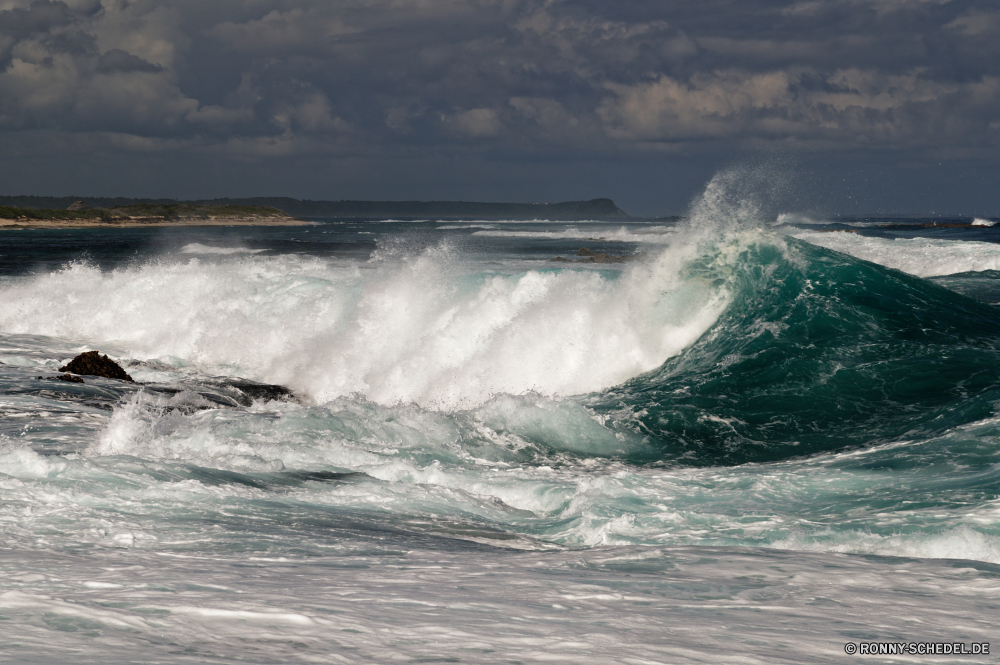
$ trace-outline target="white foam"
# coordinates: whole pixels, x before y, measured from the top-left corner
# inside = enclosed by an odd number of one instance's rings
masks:
[[[980,218],[975,218],[972,223],[972,226],[992,227],[998,222],[990,220]]]
[[[256,249],[208,246],[198,243],[190,243],[181,248],[180,253],[185,254],[216,255],[249,254],[255,254],[267,251],[263,249]]]
[[[25,367],[39,367],[46,366],[52,363],[48,363],[44,360],[35,358],[31,358],[23,355],[0,355],[0,362],[6,365]]]
[[[569,223],[563,220],[533,219],[503,219],[481,220],[471,219],[463,220],[458,219],[445,222],[439,221],[438,224],[445,224],[448,226],[437,226],[438,229],[449,228],[494,228],[501,226],[534,225],[541,224],[564,225]],[[606,225],[608,221],[592,220],[572,220],[573,225],[583,224]],[[424,222],[431,220],[420,220]]]
[[[137,453],[139,445],[147,445],[155,434],[155,426],[161,413],[157,413],[152,417],[145,417],[151,410],[148,405],[163,400],[140,392],[131,396],[115,409],[107,426],[101,434],[97,444],[92,450],[98,454],[107,455],[126,453]]]
[[[446,224],[435,227],[439,230],[451,230],[474,229],[495,229],[497,226],[490,224]]]
[[[0,474],[20,479],[33,479],[46,478],[63,472],[68,465],[61,460],[53,461],[34,452],[24,442],[13,440],[5,436],[0,435]]]
[[[868,261],[923,277],[939,276],[957,273],[1000,269],[1000,245],[994,243],[920,238],[906,239],[888,239],[863,236],[859,234],[843,231],[825,233],[805,231],[792,234],[797,238]]]
[[[654,226],[644,227],[640,230],[636,228],[627,228],[623,226],[617,229],[612,229],[596,231],[592,229],[581,229],[573,227],[556,231],[483,230],[474,232],[473,236],[549,239],[579,239],[595,241],[599,240],[625,242],[656,243],[664,243],[671,242],[671,237],[675,232],[674,228],[662,226]]]
[[[519,436],[542,442],[554,448],[586,454],[608,455],[625,453],[630,446],[594,420],[581,405],[568,401],[557,401],[508,396],[503,396],[493,400],[476,411],[477,417],[493,430],[516,432]]]
[[[129,357],[144,359],[178,357],[208,373],[238,375],[288,386],[319,401],[357,393],[383,404],[402,401],[450,408],[480,405],[499,393],[569,395],[599,390],[655,368],[696,339],[712,324],[727,302],[728,293],[696,279],[681,278],[683,263],[695,250],[678,244],[653,262],[629,266],[618,279],[590,271],[572,270],[478,277],[464,274],[447,247],[432,248],[416,255],[403,249],[380,251],[367,271],[350,264],[293,256],[235,256],[209,263],[194,258],[184,262],[157,261],[107,272],[79,261],[52,273],[29,277],[1,286],[5,306],[0,313],[0,331],[51,335],[119,349]]]
[[[779,226],[784,225],[794,226],[813,225],[820,225],[829,224],[830,222],[822,219],[818,220],[805,215],[794,213],[783,213],[779,214],[774,224]]]
[[[1000,537],[983,533],[967,525],[961,525],[940,533],[916,533],[887,536],[858,531],[851,531],[834,534],[798,534],[770,543],[773,548],[803,551],[842,552],[857,554],[943,559],[966,559],[1000,564]]]
[[[377,219],[365,220],[363,224],[421,224],[433,221],[428,219],[396,219],[391,218],[387,219]],[[347,224],[353,222],[336,222],[339,224]]]
[[[199,418],[185,418],[176,407],[195,405],[213,406],[195,393],[187,392],[177,393],[169,398],[140,391],[132,395],[116,408],[109,422],[96,441],[88,447],[87,454],[91,456],[129,455],[151,459],[181,459],[191,462],[200,462],[212,467],[252,473],[281,471],[285,466],[280,459],[274,458],[275,445],[258,446],[227,436],[224,428],[214,428],[209,414],[207,423]]]

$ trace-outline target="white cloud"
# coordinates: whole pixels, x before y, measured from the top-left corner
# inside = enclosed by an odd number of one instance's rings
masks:
[[[510,99],[509,104],[525,117],[534,121],[543,128],[549,131],[563,131],[574,128],[579,124],[579,120],[567,111],[563,105],[553,98],[537,98],[515,97]]]
[[[503,125],[496,110],[485,108],[477,108],[443,117],[444,122],[455,129],[458,133],[475,138],[492,137],[500,133]]]
[[[1000,11],[987,11],[977,8],[971,8],[947,24],[945,28],[966,36],[985,37],[995,40],[1000,39]]]
[[[331,39],[359,31],[347,25],[343,19],[334,12],[315,7],[304,9],[298,7],[284,12],[275,9],[259,19],[241,23],[225,22],[214,27],[212,33],[229,45],[242,49],[254,51],[267,50],[311,50],[328,46]]]
[[[601,104],[597,111],[612,137],[629,140],[669,140],[699,138],[716,138],[736,135],[742,129],[741,114],[748,111],[786,108],[795,100],[790,88],[794,76],[784,71],[754,74],[731,71],[705,75],[696,75],[686,83],[664,75],[652,82],[633,85],[606,84],[615,96]]]
[[[352,130],[350,124],[340,118],[333,115],[332,108],[329,101],[322,93],[314,92],[303,97],[296,103],[286,103],[272,115],[271,122],[282,130],[283,135],[288,136],[303,134],[341,133]]]
[[[246,108],[231,108],[215,105],[206,105],[198,108],[186,114],[186,119],[191,123],[224,128],[251,122],[254,118],[253,110]]]
[[[199,107],[198,101],[182,94],[173,83],[164,76],[138,72],[123,72],[125,73],[98,74],[89,79],[86,85],[80,88],[74,108],[75,113],[85,118],[93,118],[105,122],[112,120],[137,125],[141,128],[167,128],[182,122],[187,115]]]
[[[829,4],[821,0],[808,0],[800,2],[796,2],[782,9],[781,12],[783,15],[802,16],[812,16],[821,12]]]
[[[873,8],[877,13],[884,14],[904,10],[911,10],[947,4],[953,0],[804,0],[792,4],[782,9],[781,13],[785,15],[814,16],[832,7],[838,6],[856,7],[860,6]]]
[[[951,0],[851,0],[853,4],[869,5],[882,12],[888,12],[909,9],[923,8],[931,6],[944,5],[953,1]]]
[[[79,77],[73,59],[66,55],[56,55],[39,58],[30,52],[35,50],[26,45],[18,50],[6,71],[0,74],[0,97],[4,106],[31,114],[46,113],[70,110],[77,90]]]
[[[102,11],[95,14],[82,16],[76,26],[95,36],[101,51],[119,49],[161,67],[172,67],[180,52],[185,51],[189,43],[189,38],[182,27],[184,15],[182,9],[151,0],[104,0]]]
[[[781,71],[750,73],[736,70],[696,75],[686,82],[663,76],[654,81],[632,85],[607,84],[614,94],[597,109],[609,135],[619,140],[658,141],[728,138],[789,137],[909,143],[933,143],[947,133],[954,139],[954,118],[989,118],[990,104],[1000,103],[1000,91],[995,78],[985,77],[974,83],[946,83],[931,79],[923,69],[895,76],[876,71],[851,68],[834,71],[822,79],[823,86],[810,88],[799,85],[807,72]]]

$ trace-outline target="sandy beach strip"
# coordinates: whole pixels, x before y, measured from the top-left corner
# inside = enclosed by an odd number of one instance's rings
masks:
[[[232,217],[226,216],[216,217],[210,216],[205,218],[167,219],[160,217],[131,217],[106,221],[92,218],[70,219],[18,219],[0,218],[0,230],[61,229],[117,228],[186,226],[297,226],[313,224],[310,222],[289,217],[263,216]]]

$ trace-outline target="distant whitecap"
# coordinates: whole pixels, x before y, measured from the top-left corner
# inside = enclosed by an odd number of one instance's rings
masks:
[[[246,254],[257,254],[268,250],[258,249],[207,246],[199,243],[191,243],[184,246],[179,252],[186,254],[219,255]]]

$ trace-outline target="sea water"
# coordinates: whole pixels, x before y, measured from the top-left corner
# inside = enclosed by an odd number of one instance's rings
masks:
[[[5,231],[0,251],[0,662],[55,663],[220,663],[521,662],[611,663],[995,662],[995,655],[850,655],[850,645],[995,642],[1000,601],[1000,232],[991,219],[823,219],[765,213],[718,178],[684,220],[598,222],[387,220],[314,220],[308,226]],[[86,377],[83,384],[51,380],[71,357],[94,348],[120,361],[136,383]],[[583,263],[579,248],[631,260],[618,263]]]

